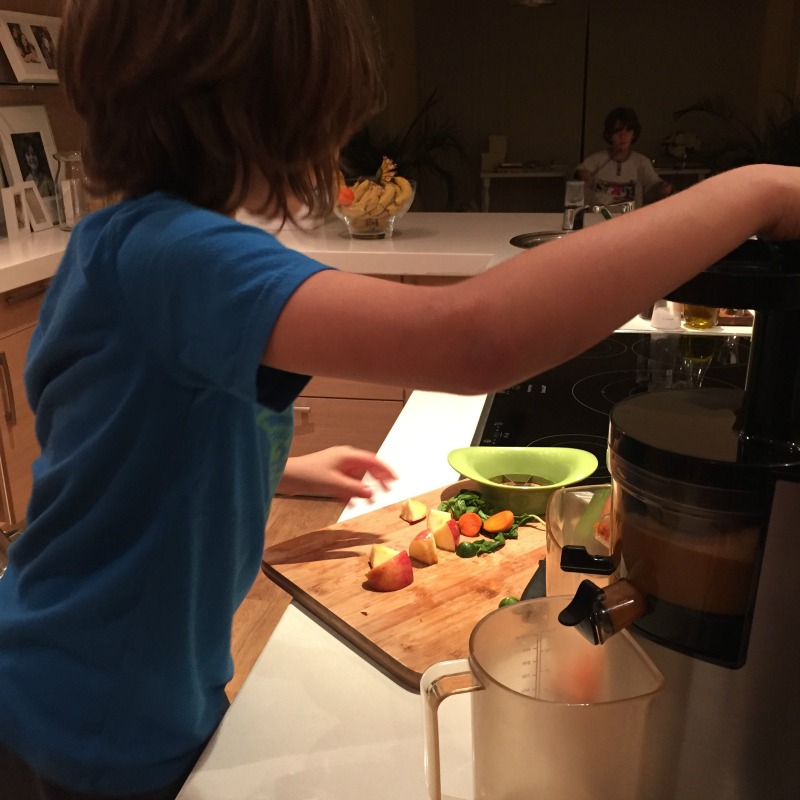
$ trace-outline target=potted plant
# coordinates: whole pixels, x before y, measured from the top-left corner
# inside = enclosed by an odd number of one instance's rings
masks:
[[[707,115],[723,122],[727,130],[727,134],[719,145],[705,154],[707,163],[715,172],[751,163],[769,163],[800,166],[800,99],[781,93],[782,103],[778,109],[766,111],[761,128],[748,125],[739,116],[734,106],[721,96],[713,96],[702,98],[692,105],[674,112],[673,118],[677,121],[691,114]]]
[[[374,174],[384,157],[389,157],[396,165],[397,173],[417,182],[417,196],[429,196],[442,186],[445,191],[445,210],[453,210],[456,203],[456,176],[451,163],[466,159],[466,152],[453,122],[436,120],[432,112],[441,99],[435,89],[404,131],[398,134],[389,134],[380,129],[377,123],[370,123],[355,134],[343,149],[341,157],[342,170],[346,177]],[[432,179],[438,186],[432,185]]]
[[[665,137],[662,143],[662,150],[665,155],[686,167],[688,162],[698,151],[700,147],[700,141],[698,137],[695,133],[683,130],[679,130]]]

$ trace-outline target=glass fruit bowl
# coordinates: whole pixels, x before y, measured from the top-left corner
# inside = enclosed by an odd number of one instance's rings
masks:
[[[347,180],[340,190],[334,208],[335,214],[345,222],[351,238],[364,239],[391,238],[394,232],[395,223],[407,212],[414,200],[416,189],[415,181],[396,176],[385,182],[377,180],[373,177],[363,177]]]

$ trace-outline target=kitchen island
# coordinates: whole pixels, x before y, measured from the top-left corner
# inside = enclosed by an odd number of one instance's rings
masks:
[[[520,213],[498,214],[432,212],[410,212],[397,222],[392,239],[350,239],[343,221],[333,216],[322,222],[307,226],[287,226],[280,230],[256,217],[240,212],[237,217],[240,221],[273,231],[281,242],[324,263],[346,271],[385,276],[430,276],[465,277],[482,272],[521,251],[509,242],[513,236],[534,231],[561,229],[562,214],[530,214]]]

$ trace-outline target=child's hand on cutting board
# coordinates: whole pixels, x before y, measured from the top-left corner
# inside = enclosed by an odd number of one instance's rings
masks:
[[[390,482],[396,479],[395,473],[372,453],[348,446],[336,446],[310,454],[289,458],[283,475],[278,486],[278,493],[288,495],[305,495],[333,497],[346,502],[353,497],[371,499],[374,493],[374,489],[363,480],[367,472],[383,490],[388,490]]]

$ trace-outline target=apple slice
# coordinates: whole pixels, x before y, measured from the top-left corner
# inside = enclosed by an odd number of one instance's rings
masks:
[[[410,556],[406,550],[394,550],[384,545],[374,545],[370,560],[371,567],[366,574],[367,583],[374,590],[383,592],[394,591],[404,588],[413,582],[413,569]],[[373,554],[376,558],[376,563],[372,562]],[[373,552],[380,547],[378,553]],[[387,551],[391,551],[390,555]]]
[[[421,501],[414,499],[407,499],[401,504],[400,516],[403,520],[411,524],[418,522],[426,518],[428,511],[428,507]]]
[[[412,540],[409,545],[408,550],[410,557],[426,565],[432,565],[438,563],[438,553],[435,540],[431,531],[426,529],[417,534]]]
[[[454,552],[460,540],[460,530],[456,520],[451,518],[431,532],[438,548],[447,551]]]
[[[399,551],[384,544],[373,544],[369,556],[369,566],[373,568],[376,567],[395,556]]]
[[[443,525],[452,518],[450,512],[441,510],[436,508],[431,508],[428,512],[426,522],[426,526],[430,531],[434,531]]]

